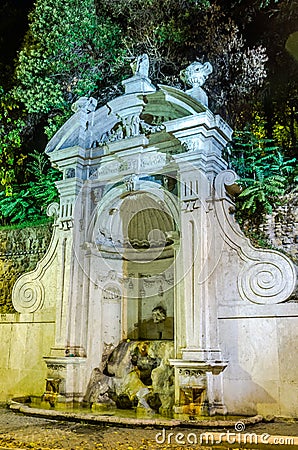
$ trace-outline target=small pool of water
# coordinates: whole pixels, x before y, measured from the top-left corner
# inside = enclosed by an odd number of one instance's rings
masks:
[[[136,409],[126,410],[122,409],[112,408],[102,405],[102,407],[96,405],[90,406],[77,403],[70,402],[66,403],[62,402],[56,402],[54,406],[52,406],[47,402],[37,398],[31,400],[31,402],[25,403],[32,408],[35,408],[49,410],[53,410],[67,412],[83,414],[90,414],[104,416],[115,416],[129,418],[137,418],[138,416]],[[152,413],[148,411],[145,417],[157,417],[161,418],[160,414]],[[147,411],[145,409],[144,413]],[[138,414],[141,415],[141,413]]]
[[[101,404],[95,404],[91,405],[74,402],[62,402],[56,401],[54,406],[51,406],[48,401],[44,401],[41,397],[37,397],[31,396],[32,397],[13,399],[16,401],[30,407],[30,408],[55,411],[59,411],[67,413],[93,415],[99,416],[124,418],[135,419],[159,419],[163,421],[167,421],[178,420],[183,422],[186,421],[191,423],[196,422],[196,423],[200,422],[203,424],[212,422],[229,423],[235,424],[248,418],[245,416],[218,415],[212,416],[204,416],[193,418],[186,414],[174,414],[170,416],[163,416],[151,410],[147,410],[144,408],[120,409]]]
[[[30,407],[30,408],[48,410],[66,412],[66,413],[89,414],[101,416],[113,416],[121,418],[130,418],[134,419],[141,418],[157,418],[165,420],[170,420],[174,417],[166,417],[156,413],[153,411],[142,408],[127,409],[118,409],[104,405],[96,404],[90,405],[77,402],[55,402],[54,406],[51,406],[48,401],[44,401],[39,397],[30,396],[32,397],[13,399],[16,401]]]

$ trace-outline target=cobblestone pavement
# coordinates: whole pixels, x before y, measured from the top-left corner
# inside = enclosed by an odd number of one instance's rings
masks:
[[[166,431],[166,439],[163,443],[163,434],[158,435],[159,445],[156,441],[156,435],[163,431],[150,428],[130,428],[110,426],[102,426],[71,422],[64,422],[39,418],[34,418],[10,411],[4,407],[0,407],[0,450],[7,449],[38,449],[42,450],[59,449],[77,450],[77,449],[131,450],[176,449],[187,450],[201,448],[197,445],[192,446],[187,443],[181,446],[175,444],[174,439],[179,432],[186,436],[199,435],[207,430],[180,428]],[[288,422],[284,423],[264,423],[247,427],[247,432],[253,432],[258,434],[267,433],[271,435],[298,436],[298,422]],[[169,435],[172,431],[173,435],[170,439],[171,444],[168,444]],[[278,447],[289,450],[290,446]]]

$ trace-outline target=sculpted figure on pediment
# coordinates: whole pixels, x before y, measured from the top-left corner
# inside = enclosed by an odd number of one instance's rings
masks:
[[[149,73],[149,59],[147,54],[143,54],[139,56],[130,64],[134,75],[137,75],[143,77],[148,77]]]

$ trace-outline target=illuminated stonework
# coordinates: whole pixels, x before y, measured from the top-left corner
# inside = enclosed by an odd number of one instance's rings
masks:
[[[161,343],[172,340],[171,351],[151,372],[156,395],[165,395],[159,386],[159,374],[168,374],[169,389],[175,396],[175,413],[192,415],[224,413],[258,413],[297,415],[297,370],[292,378],[291,395],[296,399],[286,405],[276,387],[280,383],[288,393],[288,370],[293,374],[292,363],[282,360],[277,356],[287,342],[287,354],[297,336],[298,315],[297,304],[286,303],[296,284],[295,267],[286,256],[275,251],[255,249],[241,232],[231,212],[237,179],[222,157],[222,152],[232,135],[232,130],[220,117],[209,110],[201,84],[186,92],[167,86],[154,87],[147,77],[146,57],[142,66],[136,66],[133,77],[123,82],[125,93],[99,109],[95,99],[83,99],[75,105],[74,114],[48,143],[46,151],[52,163],[62,171],[65,177],[57,183],[60,194],[60,203],[55,224],[55,232],[50,248],[35,270],[21,277],[14,287],[14,304],[21,314],[43,314],[56,325],[45,359],[48,369],[47,379],[52,376],[53,367],[63,368],[54,372],[61,382],[59,394],[68,399],[83,400],[91,375],[96,371],[98,379],[105,376],[105,365],[113,351],[121,358],[127,357],[126,370],[136,382],[138,371],[129,355],[125,341]],[[168,397],[161,402],[164,413],[174,402]],[[201,68],[206,76],[212,71],[208,64]],[[143,391],[138,397],[141,405],[146,405]],[[143,363],[153,357],[148,350]],[[154,356],[161,354],[150,344]],[[124,356],[119,349],[124,347],[127,351]],[[287,341],[286,332],[293,337]]]

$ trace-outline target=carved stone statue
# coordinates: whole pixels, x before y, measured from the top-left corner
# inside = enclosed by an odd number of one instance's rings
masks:
[[[72,104],[71,108],[74,113],[75,113],[82,109],[83,110],[88,113],[93,112],[94,112],[97,106],[97,100],[92,97],[80,97],[77,101]]]
[[[130,177],[125,180],[125,182],[126,188],[128,192],[132,192],[136,190],[136,185],[138,180],[138,176],[136,175],[131,175]]]
[[[148,78],[149,74],[149,59],[147,54],[143,54],[139,56],[130,64],[130,65],[135,76],[145,77]]]
[[[194,87],[201,87],[205,82],[208,77],[212,72],[213,70],[212,65],[208,62],[207,61],[204,65],[198,61],[196,61],[189,65],[187,68],[180,72],[180,76],[181,78],[185,83]]]
[[[162,340],[173,339],[173,317],[167,317],[166,310],[162,306],[158,305],[152,309],[152,317],[148,320],[144,320],[138,324],[139,332],[139,339],[155,339]]]
[[[152,319],[154,323],[160,323],[166,320],[166,312],[164,308],[160,306],[156,306],[152,311]]]

